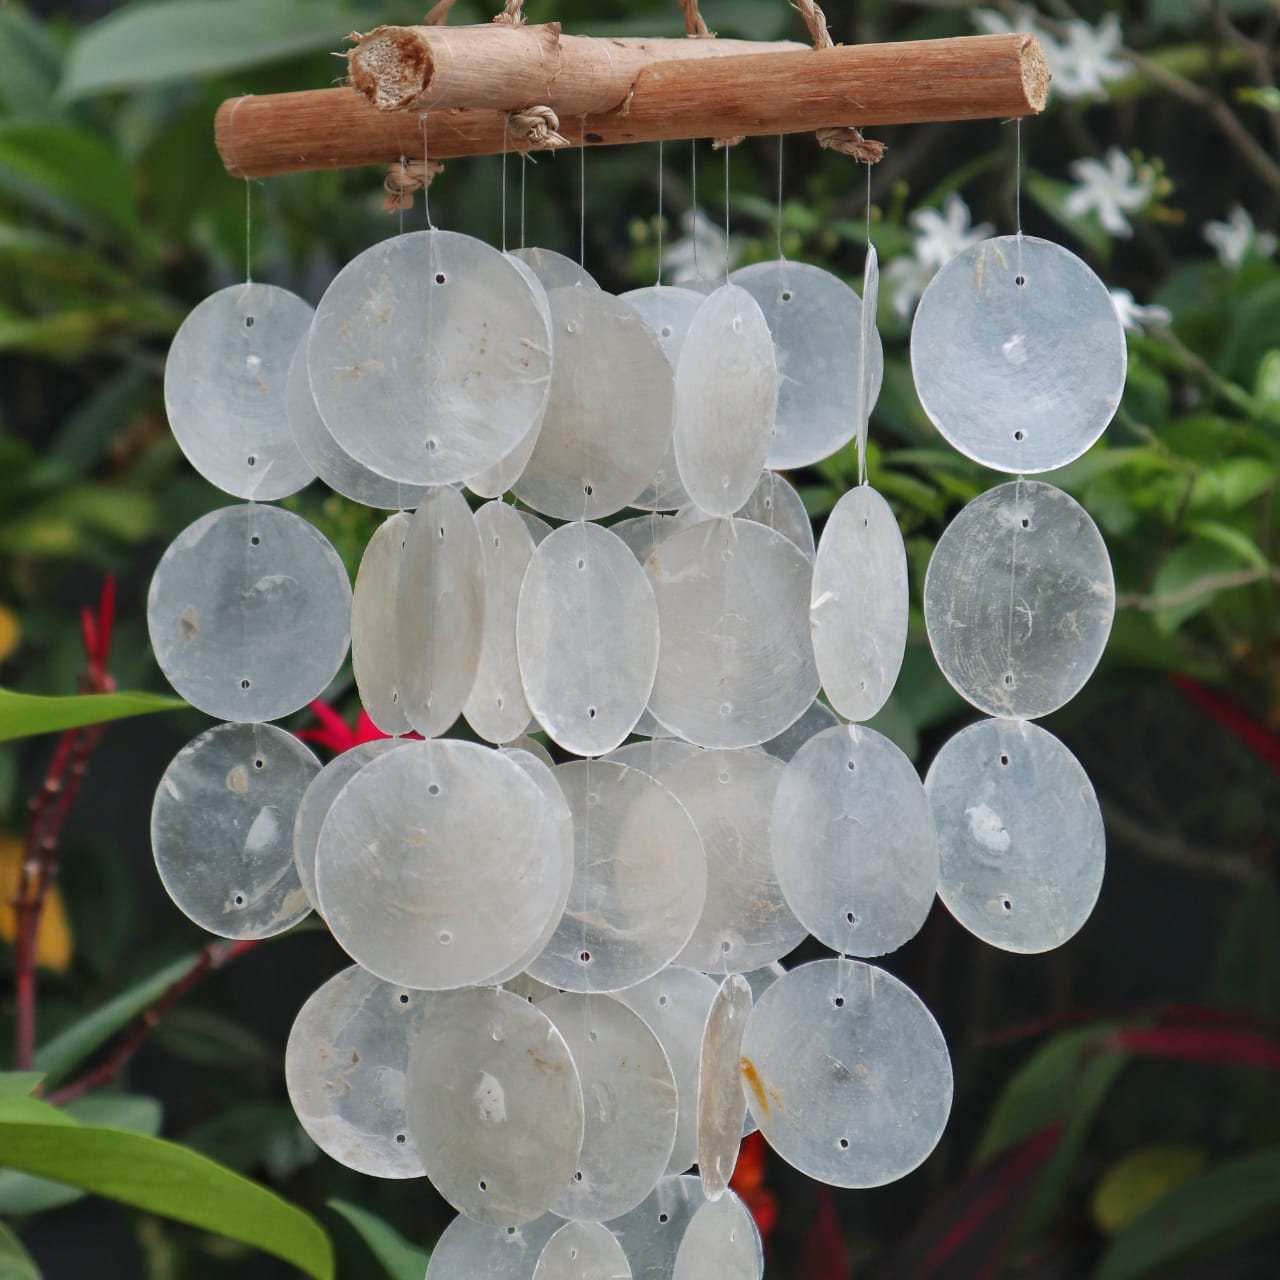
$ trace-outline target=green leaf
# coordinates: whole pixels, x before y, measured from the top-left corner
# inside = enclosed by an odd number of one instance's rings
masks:
[[[1280,1021],[1280,950],[1273,944],[1280,935],[1280,890],[1272,876],[1260,874],[1244,886],[1237,906],[1224,934],[1218,958],[1217,989],[1223,1007],[1256,1015],[1268,1022]]]
[[[21,1243],[15,1232],[4,1224],[0,1222],[0,1280],[41,1280],[40,1272],[34,1261]]]
[[[1217,521],[1195,521],[1188,524],[1186,532],[1216,544],[1235,556],[1244,565],[1265,571],[1269,566],[1265,555],[1253,540],[1241,530]]]
[[[1162,1143],[1143,1147],[1129,1153],[1110,1167],[1095,1189],[1091,1202],[1092,1215],[1100,1230],[1107,1235],[1114,1235],[1175,1186],[1200,1170],[1206,1161],[1204,1149],[1181,1143]]]
[[[1207,539],[1196,538],[1175,548],[1161,566],[1154,579],[1152,594],[1162,604],[1153,615],[1156,626],[1164,635],[1172,634],[1188,619],[1209,606],[1233,575],[1240,573],[1240,561],[1235,553]]]
[[[324,50],[338,50],[354,22],[348,7],[335,3],[306,3],[296,0],[179,0],[125,8],[86,28],[70,52],[58,96],[66,101],[114,90],[190,81]]]
[[[1231,511],[1243,506],[1275,486],[1277,479],[1277,467],[1263,458],[1245,456],[1227,459],[1206,469],[1197,476],[1190,498],[1190,507],[1196,511],[1215,506]]]
[[[44,1079],[43,1072],[25,1072],[6,1072],[0,1073],[0,1098],[13,1097],[24,1097],[31,1096]]]
[[[259,1248],[288,1262],[316,1280],[333,1280],[333,1257],[328,1236],[314,1219],[267,1189],[176,1143],[114,1129],[0,1121],[0,1165],[56,1181]]]
[[[26,694],[0,688],[0,742],[164,711],[175,710],[188,706],[183,700],[172,696],[138,692],[125,692],[56,697]]]
[[[1178,1262],[1192,1255],[1202,1261],[1211,1255],[1215,1241],[1237,1245],[1243,1237],[1255,1231],[1272,1230],[1280,1207],[1280,1149],[1271,1149],[1221,1164],[1179,1183],[1116,1236],[1096,1274],[1097,1280],[1138,1280],[1142,1277],[1170,1274]]]
[[[343,1217],[354,1229],[384,1269],[390,1280],[422,1280],[429,1258],[428,1252],[414,1247],[407,1242],[387,1223],[357,1206],[332,1198],[327,1203],[330,1208]]]
[[[45,27],[15,4],[0,8],[0,104],[10,116],[47,117],[53,114],[52,101],[60,70],[61,54]]]

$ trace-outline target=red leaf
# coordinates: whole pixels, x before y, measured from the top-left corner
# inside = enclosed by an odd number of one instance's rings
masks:
[[[1175,674],[1171,678],[1173,684],[1230,734],[1243,743],[1276,772],[1280,774],[1280,739],[1264,724],[1255,719],[1228,697],[1202,684],[1190,676]]]
[[[819,1191],[817,1208],[796,1274],[808,1280],[848,1280],[849,1270],[845,1246],[840,1230],[833,1197],[829,1189],[823,1186]]]
[[[1280,1043],[1248,1033],[1221,1029],[1203,1029],[1192,1027],[1161,1027],[1157,1028],[1131,1028],[1115,1032],[1103,1038],[1099,1043],[1103,1048],[1117,1048],[1145,1056],[1164,1059],[1205,1062],[1220,1065],[1256,1066],[1280,1071]]]

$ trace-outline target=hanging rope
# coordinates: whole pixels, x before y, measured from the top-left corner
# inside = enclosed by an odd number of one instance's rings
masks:
[[[571,145],[569,139],[560,133],[560,122],[556,113],[549,105],[534,105],[520,111],[509,113],[507,117],[508,131],[513,138],[525,142],[533,149],[553,149]],[[527,22],[522,12],[524,0],[505,0],[503,8],[492,20],[496,25],[522,26]]]
[[[384,181],[385,197],[383,207],[386,212],[396,212],[412,208],[416,192],[426,189],[443,170],[443,163],[436,160],[426,161],[400,161],[389,168]]]
[[[714,38],[714,33],[710,32],[700,14],[698,0],[679,0],[684,16],[686,35],[692,38]]]

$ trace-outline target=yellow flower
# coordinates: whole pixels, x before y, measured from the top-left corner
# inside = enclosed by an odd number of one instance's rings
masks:
[[[9,609],[0,604],[0,663],[13,653],[19,643],[21,631],[17,616]]]
[[[51,886],[46,896],[41,916],[36,959],[39,966],[61,972],[68,968],[72,959],[73,945],[67,917],[61,896],[56,886]],[[16,914],[12,905],[19,884],[23,851],[23,842],[10,834],[0,834],[0,940],[13,943],[16,931]]]

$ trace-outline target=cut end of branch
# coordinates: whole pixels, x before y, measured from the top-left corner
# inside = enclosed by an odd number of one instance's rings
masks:
[[[1034,113],[1042,112],[1047,104],[1051,77],[1046,57],[1039,39],[1034,35],[1029,34],[1024,36],[1019,52],[1023,88],[1028,105]]]
[[[411,27],[380,27],[363,37],[347,55],[350,85],[380,111],[408,110],[427,91],[435,71],[429,44],[418,37]]]

